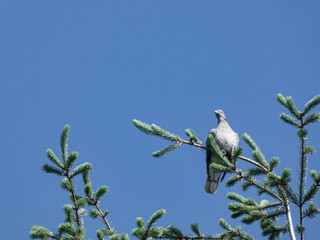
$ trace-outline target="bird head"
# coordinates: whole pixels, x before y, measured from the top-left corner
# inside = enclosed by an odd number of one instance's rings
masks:
[[[215,114],[217,118],[219,121],[222,120],[226,120],[226,118],[224,112],[221,110],[215,110]]]

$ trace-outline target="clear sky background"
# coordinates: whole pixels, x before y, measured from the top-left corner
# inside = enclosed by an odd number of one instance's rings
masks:
[[[195,130],[204,142],[210,129],[216,126],[214,109],[223,109],[232,128],[241,135],[246,132],[254,138],[267,158],[279,156],[281,160],[280,170],[289,166],[297,175],[299,144],[295,129],[281,122],[278,115],[285,109],[275,100],[278,93],[293,96],[296,105],[301,108],[307,101],[320,92],[320,1],[149,1],[22,1],[0,1],[0,105],[1,113],[0,136],[1,239],[27,239],[33,224],[43,225],[53,231],[64,219],[62,206],[69,202],[67,193],[60,188],[61,178],[41,172],[41,164],[47,162],[46,149],[51,148],[59,155],[59,134],[66,124],[70,124],[69,150],[80,152],[79,164],[87,161],[92,163],[91,179],[95,188],[107,184],[111,190],[102,201],[102,207],[110,210],[108,220],[119,233],[129,233],[135,226],[135,218],[140,216],[147,220],[156,210],[164,208],[168,213],[158,224],[164,226],[173,224],[188,234],[190,223],[198,222],[203,233],[223,232],[216,222],[222,216],[235,227],[241,220],[231,220],[226,193],[230,191],[241,191],[239,184],[229,190],[222,182],[216,195],[206,194],[204,190],[206,175],[205,154],[203,150],[185,146],[160,159],[152,158],[152,152],[168,145],[167,141],[141,133],[131,124],[134,118],[150,123],[155,123],[183,137],[186,127]],[[96,240],[95,233],[103,224],[86,216],[87,237]],[[310,127],[309,143],[319,149],[320,145],[319,124]],[[308,239],[320,234],[319,217],[314,222],[306,221]],[[244,230],[261,239],[259,224],[243,226]],[[320,170],[320,158],[318,153],[310,157],[310,169]],[[240,144],[244,149],[243,155],[252,157],[248,148],[241,139]],[[254,191],[242,194],[259,200]],[[83,193],[83,186],[79,180],[78,193]],[[244,169],[249,166],[242,161],[239,167]]]

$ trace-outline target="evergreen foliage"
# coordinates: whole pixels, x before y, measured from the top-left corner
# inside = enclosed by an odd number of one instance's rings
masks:
[[[163,149],[157,151],[152,154],[155,157],[160,157],[165,155],[177,148],[180,147],[180,143],[176,143],[176,144],[171,145]]]
[[[209,133],[205,146],[194,131],[188,128],[184,131],[189,140],[184,140],[176,135],[154,124],[150,125],[134,119],[133,123],[137,128],[145,133],[161,137],[174,143],[167,147],[153,153],[154,158],[163,156],[185,144],[208,150],[219,157],[221,164],[211,163],[210,167],[218,171],[232,173],[226,183],[226,187],[231,187],[240,182],[244,191],[250,188],[255,188],[259,197],[265,196],[269,199],[260,199],[260,201],[246,197],[234,192],[229,192],[226,197],[231,201],[227,207],[231,212],[231,218],[241,218],[241,222],[245,224],[259,224],[262,236],[266,236],[270,240],[277,239],[288,233],[292,240],[296,240],[296,234],[303,240],[305,231],[304,220],[311,219],[317,216],[320,211],[313,199],[318,195],[320,188],[320,173],[314,170],[310,171],[311,184],[306,188],[308,156],[315,153],[315,148],[306,144],[308,133],[305,126],[320,121],[320,112],[309,113],[320,103],[320,95],[316,96],[305,104],[303,111],[299,111],[291,97],[285,97],[281,94],[277,94],[277,101],[288,110],[289,114],[285,113],[280,113],[280,119],[297,129],[298,139],[300,143],[300,167],[298,188],[291,186],[291,170],[288,168],[275,172],[281,163],[278,157],[273,157],[268,161],[265,157],[255,141],[246,132],[242,137],[252,151],[253,160],[242,156],[242,148],[236,149],[231,159],[226,157],[226,153],[219,148],[213,136]],[[30,239],[57,239],[61,240],[72,239],[85,239],[86,232],[82,219],[88,214],[92,219],[100,218],[105,226],[97,230],[97,239],[102,240],[106,239],[113,240],[129,240],[128,234],[117,234],[107,221],[108,210],[101,210],[100,205],[101,199],[108,191],[108,186],[100,186],[94,193],[90,179],[91,163],[82,163],[72,168],[80,155],[76,152],[68,153],[68,137],[70,126],[66,125],[60,134],[61,161],[51,149],[47,149],[47,157],[53,165],[45,163],[42,166],[43,171],[62,177],[60,186],[69,193],[71,202],[63,207],[65,215],[64,222],[59,225],[55,234],[45,227],[34,225],[30,233]],[[194,240],[199,239],[209,240],[213,239],[234,240],[250,240],[255,239],[243,231],[241,227],[232,228],[222,217],[218,223],[224,231],[220,234],[206,235],[201,232],[198,223],[191,224],[191,230],[194,235],[189,235],[172,225],[165,227],[155,226],[166,213],[165,209],[161,209],[153,214],[146,223],[140,216],[136,220],[136,228],[132,230],[131,235],[141,240],[156,239]],[[75,192],[74,177],[82,175],[84,195],[80,195]],[[240,159],[253,165],[245,170],[238,168],[237,163]],[[291,209],[297,209],[299,218],[293,225]]]

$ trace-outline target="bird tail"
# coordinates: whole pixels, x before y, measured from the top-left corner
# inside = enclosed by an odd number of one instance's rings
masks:
[[[208,193],[214,194],[217,191],[220,177],[220,173],[216,173],[213,175],[217,175],[213,178],[212,178],[213,180],[210,179],[209,176],[207,177],[205,185],[205,191]]]

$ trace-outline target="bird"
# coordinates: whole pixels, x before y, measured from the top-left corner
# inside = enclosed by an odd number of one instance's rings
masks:
[[[218,120],[217,127],[210,130],[209,134],[213,135],[215,141],[219,148],[225,152],[226,157],[230,160],[235,150],[237,149],[239,141],[239,137],[237,133],[233,131],[226,120],[226,116],[222,110],[215,110],[215,114]],[[206,153],[206,157],[207,177],[205,185],[205,190],[207,193],[214,194],[217,190],[221,172],[210,168],[210,163],[215,163],[223,165],[223,163],[221,159],[213,153],[207,148]],[[224,175],[222,178],[223,179]]]

